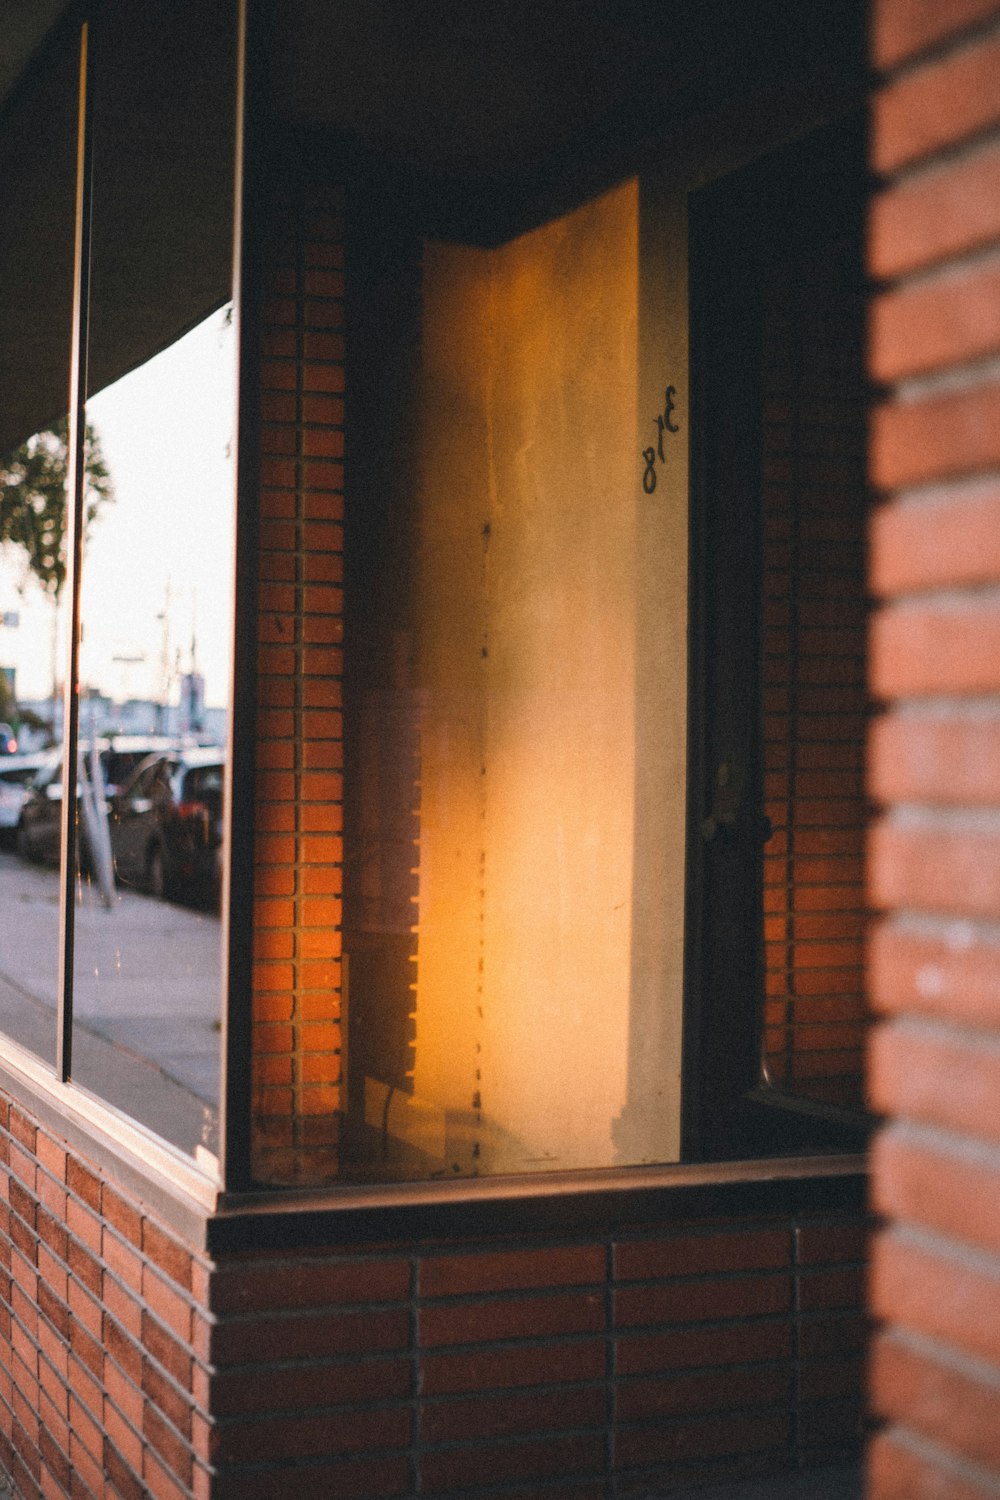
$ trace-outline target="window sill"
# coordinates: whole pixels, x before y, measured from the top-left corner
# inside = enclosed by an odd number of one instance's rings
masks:
[[[861,1153],[798,1156],[722,1162],[646,1166],[434,1182],[223,1193],[189,1161],[79,1091],[57,1083],[35,1059],[0,1059],[0,1089],[103,1171],[113,1184],[142,1200],[194,1248],[213,1254],[268,1248],[497,1233],[567,1232],[610,1233],[624,1226],[719,1215],[768,1215],[863,1208],[866,1200],[866,1157]]]
[[[705,1216],[822,1211],[839,1208],[863,1208],[866,1200],[866,1158],[862,1153],[728,1162],[647,1166],[388,1186],[273,1191],[223,1196],[209,1224],[207,1247],[213,1254],[255,1248],[338,1243],[355,1239],[397,1240],[516,1232],[613,1232],[623,1226]]]
[[[13,1105],[25,1108],[41,1126],[101,1169],[115,1186],[140,1199],[195,1248],[204,1248],[206,1223],[219,1199],[219,1182],[200,1170],[196,1163],[77,1086],[61,1083],[47,1065],[4,1037],[0,1068],[0,1088]]]

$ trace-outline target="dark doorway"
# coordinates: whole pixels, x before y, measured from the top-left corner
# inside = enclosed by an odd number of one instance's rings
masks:
[[[685,1123],[689,1153],[713,1157],[814,1149],[845,1142],[860,1111],[864,1028],[862,848],[867,815],[862,777],[865,722],[863,257],[864,145],[862,123],[853,117],[816,132],[693,195],[691,206],[693,424],[692,549],[692,759],[689,866],[690,953]]]

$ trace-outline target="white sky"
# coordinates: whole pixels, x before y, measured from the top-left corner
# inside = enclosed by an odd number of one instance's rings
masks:
[[[177,701],[177,673],[192,669],[192,632],[197,632],[197,667],[206,677],[206,704],[219,707],[228,701],[231,646],[234,483],[235,336],[222,308],[171,347],[90,400],[87,414],[99,435],[115,493],[114,503],[104,506],[90,532],[83,565],[81,679],[120,701],[125,697],[162,698],[166,643],[170,678],[169,701]],[[52,686],[53,607],[31,579],[20,594],[24,559],[8,547],[0,555],[0,613],[15,609],[21,617],[18,629],[0,627],[0,665],[16,667],[18,696],[25,699],[48,697]],[[115,661],[116,657],[143,658],[135,662]],[[163,617],[169,587],[169,619]]]

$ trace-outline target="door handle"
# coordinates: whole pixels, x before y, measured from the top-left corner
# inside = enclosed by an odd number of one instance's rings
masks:
[[[701,834],[705,842],[732,842],[740,832],[765,844],[772,838],[774,829],[770,819],[762,813],[752,820],[743,817],[743,775],[729,762],[721,762],[718,768],[712,808],[702,821]]]
[[[727,841],[733,840],[736,836],[737,826],[735,819],[719,819],[711,812],[703,820],[701,826],[702,837],[707,844],[717,839]],[[757,820],[757,837],[761,845],[766,845],[773,836],[775,830],[768,815],[760,814]]]
[[[735,834],[742,797],[742,777],[735,773],[731,762],[722,761],[717,768],[712,806],[701,825],[702,837],[706,842],[721,841],[731,841]]]

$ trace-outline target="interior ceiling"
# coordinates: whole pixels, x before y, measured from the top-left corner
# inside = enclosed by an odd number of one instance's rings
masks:
[[[60,15],[67,9],[67,0],[4,0],[2,22],[3,34],[0,49],[0,105],[16,84],[30,59]]]
[[[276,11],[272,79],[278,113],[302,123],[343,130],[388,154],[439,174],[500,176],[532,169],[558,149],[587,134],[628,101],[640,101],[706,66],[704,41],[711,38],[711,17],[726,7],[717,0],[702,0],[697,6],[667,6],[659,0],[508,0],[501,4],[477,5],[459,0],[300,0]]]
[[[504,0],[490,5],[448,0],[298,0],[273,6],[269,69],[276,112],[293,123],[338,131],[388,158],[440,177],[489,182],[555,171],[614,150],[619,143],[668,139],[672,123],[758,96],[778,81],[808,94],[816,79],[863,76],[865,0],[699,0],[669,5],[666,0]]]
[[[252,14],[268,17],[265,59],[274,114],[269,122],[336,135],[371,176],[371,199],[410,193],[428,233],[492,244],[564,209],[635,168],[647,146],[668,158],[673,129],[724,106],[750,123],[789,87],[803,99],[822,93],[823,79],[863,78],[864,0],[702,0],[675,6],[660,0],[373,0],[251,0]],[[0,218],[0,452],[65,409],[68,310],[70,275],[52,261],[53,245],[69,253],[74,184],[74,82],[54,78],[55,63],[75,70],[72,27],[66,26],[65,46],[43,46],[61,18],[101,8],[91,0],[2,0],[0,63],[0,179],[16,211]],[[165,246],[170,228],[197,221],[220,245],[229,231],[229,197],[204,169],[200,144],[229,126],[217,119],[189,131],[190,150],[176,154],[174,174],[152,173],[140,207],[110,236],[125,258],[130,243]],[[227,20],[233,10],[195,0],[172,0],[166,7],[114,0],[141,30],[162,14],[190,32],[199,9]],[[136,362],[123,333],[105,368],[91,367],[100,385]],[[187,278],[152,277],[161,308],[175,282],[178,306],[196,314]],[[216,80],[224,63],[217,46],[201,58],[211,75],[205,96],[223,102]],[[122,142],[142,143],[142,129],[127,129]],[[133,112],[139,123],[147,112],[140,98]]]

